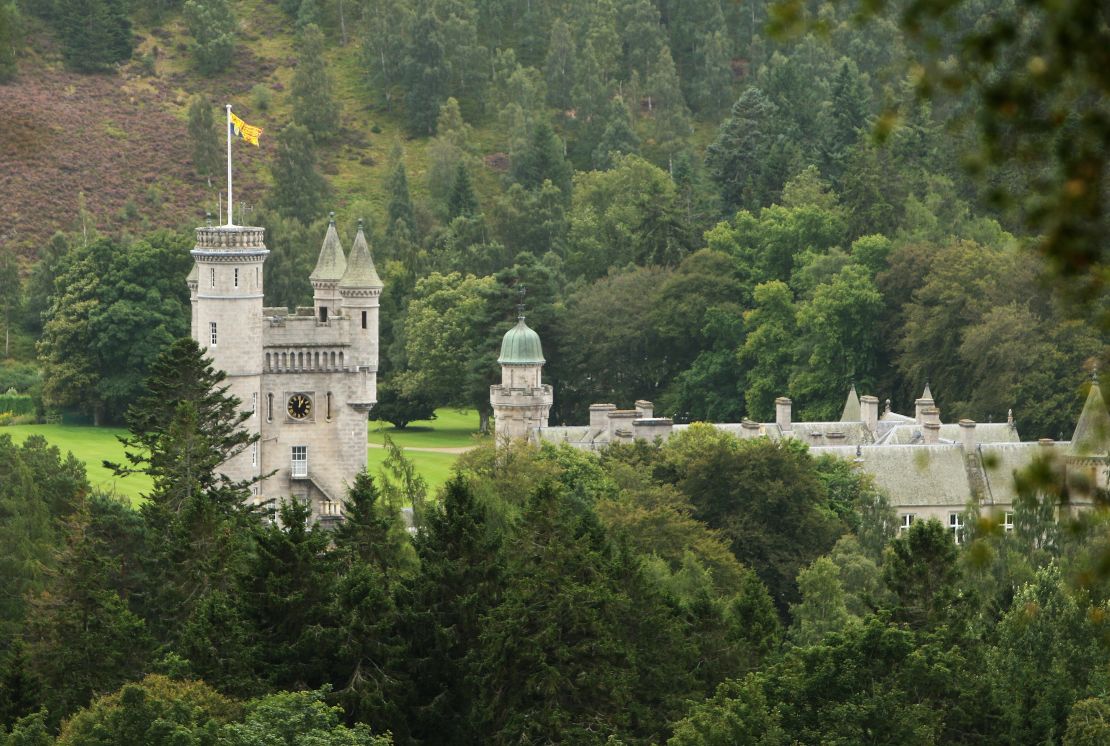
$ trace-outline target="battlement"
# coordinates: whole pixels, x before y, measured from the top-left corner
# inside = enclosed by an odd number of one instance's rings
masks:
[[[264,237],[264,228],[260,227],[236,226],[203,226],[196,228],[196,250],[265,250]]]

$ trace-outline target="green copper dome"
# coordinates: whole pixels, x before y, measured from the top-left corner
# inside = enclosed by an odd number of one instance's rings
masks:
[[[503,338],[500,355],[498,359],[498,364],[545,364],[539,335],[527,326],[522,316],[515,326],[508,331]]]

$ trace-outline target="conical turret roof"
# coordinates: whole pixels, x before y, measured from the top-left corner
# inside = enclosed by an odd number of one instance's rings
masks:
[[[350,256],[345,271],[339,284],[339,288],[382,288],[383,285],[377,272],[364,233],[362,220],[359,220],[358,229],[353,243]]]
[[[918,401],[933,401],[933,396],[931,393],[930,387],[928,382],[926,382],[924,389]]]
[[[1110,452],[1110,416],[1100,390],[1099,383],[1096,376],[1092,381],[1084,407],[1077,422],[1071,443],[1072,450],[1081,455],[1104,455]]]
[[[518,323],[504,335],[498,360],[498,364],[545,364],[539,335],[526,324],[522,314],[518,319]]]
[[[862,421],[861,405],[854,384],[852,384],[840,418],[840,422],[857,422]]]
[[[347,267],[347,263],[335,225],[334,213],[331,213],[331,219],[320,252],[316,267],[310,275],[310,281],[329,282],[338,282],[343,276]]]

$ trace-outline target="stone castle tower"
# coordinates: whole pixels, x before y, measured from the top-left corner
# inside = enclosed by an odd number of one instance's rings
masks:
[[[537,428],[546,427],[553,400],[553,386],[543,384],[541,378],[544,359],[539,335],[526,324],[522,309],[519,314],[517,324],[504,335],[498,361],[502,369],[502,380],[500,385],[491,386],[490,398],[495,420],[495,434],[499,443],[512,438],[529,438]]]
[[[314,305],[294,310],[263,307],[263,264],[268,254],[262,228],[235,226],[204,227],[196,229],[195,266],[188,278],[192,304],[192,335],[217,367],[226,372],[229,389],[252,414],[243,426],[262,437],[252,448],[223,465],[224,473],[236,480],[274,473],[255,486],[256,503],[296,496],[311,503],[315,518],[329,522],[340,518],[340,504],[347,487],[367,464],[367,418],[376,399],[379,300],[382,288],[360,222],[349,260],[345,257],[332,216],[311,280],[314,290]]]

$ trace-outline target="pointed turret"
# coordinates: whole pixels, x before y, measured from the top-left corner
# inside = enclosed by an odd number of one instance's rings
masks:
[[[924,389],[921,395],[915,402],[915,419],[918,424],[923,424],[926,419],[926,412],[935,409],[935,402],[928,382],[926,382]]]
[[[338,289],[338,284],[347,269],[347,263],[335,225],[335,215],[332,211],[328,228],[320,252],[316,266],[309,278],[314,290],[314,304],[317,316],[321,322],[326,322],[330,315],[338,315],[341,305]]]
[[[358,223],[358,227],[346,268],[339,283],[339,289],[372,288],[382,288],[383,286],[374,264],[368,244],[365,237],[362,219]]]
[[[1102,395],[1097,377],[1093,377],[1084,407],[1077,422],[1071,441],[1072,451],[1078,455],[1091,456],[1106,455],[1110,454],[1110,415]]]
[[[858,422],[862,420],[861,405],[853,382],[848,394],[840,419],[841,422]]]

